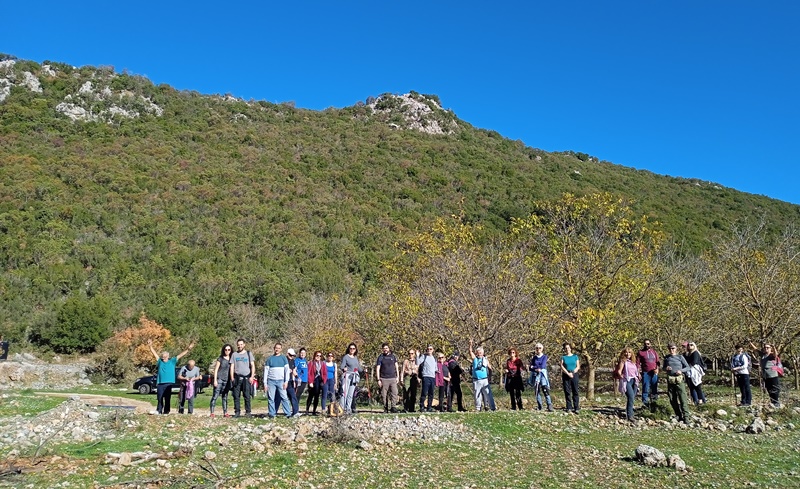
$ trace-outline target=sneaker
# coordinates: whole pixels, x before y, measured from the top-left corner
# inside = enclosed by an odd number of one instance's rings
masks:
[[[232,417],[231,416],[230,414],[226,413],[225,414],[224,412],[223,417],[228,418]]]
[[[552,405],[549,405],[547,408],[547,412],[553,412],[554,410]]]
[[[210,417],[213,418],[215,417],[215,414],[214,413],[210,413]]]

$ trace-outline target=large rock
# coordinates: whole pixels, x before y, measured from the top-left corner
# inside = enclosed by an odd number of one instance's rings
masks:
[[[762,433],[767,429],[763,421],[760,417],[755,417],[751,423],[746,429],[746,433],[758,434]]]
[[[667,466],[668,463],[665,454],[659,450],[653,447],[642,444],[636,448],[636,457],[638,462],[646,466],[652,467]]]

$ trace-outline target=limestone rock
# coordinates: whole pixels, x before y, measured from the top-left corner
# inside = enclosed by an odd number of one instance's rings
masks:
[[[652,467],[667,466],[667,459],[664,453],[653,447],[642,444],[637,447],[635,452],[637,461],[643,465]]]

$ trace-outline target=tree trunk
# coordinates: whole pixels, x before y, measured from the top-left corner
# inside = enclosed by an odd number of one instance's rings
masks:
[[[587,400],[593,401],[595,397],[595,382],[597,367],[589,363],[588,370],[588,375],[587,396]]]

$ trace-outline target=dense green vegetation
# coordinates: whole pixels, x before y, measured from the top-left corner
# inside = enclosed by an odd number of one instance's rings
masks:
[[[257,306],[266,317],[279,323],[294,300],[309,292],[361,292],[378,279],[379,262],[392,256],[394,243],[443,215],[462,212],[468,222],[480,223],[489,238],[505,232],[511,219],[529,214],[536,200],[555,198],[568,191],[580,195],[603,191],[634,199],[634,210],[660,222],[672,240],[683,244],[687,252],[699,252],[738,218],[766,215],[768,232],[776,233],[800,217],[798,206],[694,180],[666,177],[602,162],[582,153],[547,153],[507,139],[493,131],[479,130],[438,108],[433,115],[443,121],[455,120],[459,127],[451,135],[433,135],[389,126],[403,123],[400,114],[375,114],[365,105],[316,112],[283,105],[182,92],[107,68],[75,67],[49,62],[56,75],[46,75],[38,62],[18,61],[9,71],[19,79],[28,70],[41,79],[41,94],[15,84],[0,106],[0,316],[0,331],[15,341],[34,341],[57,352],[89,351],[117,327],[134,324],[142,311],[177,335],[213,340],[238,328],[230,308],[242,304]],[[148,98],[164,110],[162,117],[144,111],[134,99],[127,107],[141,111],[139,118],[114,117],[110,122],[73,122],[55,109],[69,95],[74,95],[87,80],[117,92],[125,90]],[[96,100],[94,110],[108,109],[109,100]],[[76,337],[77,323],[94,325]]]

